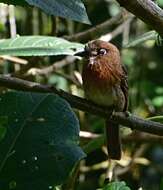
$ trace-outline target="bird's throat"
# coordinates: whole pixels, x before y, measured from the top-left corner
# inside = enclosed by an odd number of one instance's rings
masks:
[[[87,65],[83,70],[82,79],[83,77],[83,84],[86,97],[91,100],[97,104],[105,106],[110,106],[114,104],[114,99],[116,96],[113,86],[114,86],[116,80],[112,74],[109,70],[104,70],[104,66],[101,71],[101,66],[96,64],[96,66],[94,65]]]

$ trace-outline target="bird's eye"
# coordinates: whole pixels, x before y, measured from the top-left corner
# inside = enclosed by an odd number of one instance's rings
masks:
[[[98,53],[100,54],[98,55],[105,55],[107,52],[107,50],[103,48],[101,49],[100,49]]]

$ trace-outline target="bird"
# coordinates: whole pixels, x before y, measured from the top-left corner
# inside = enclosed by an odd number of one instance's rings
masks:
[[[99,40],[92,40],[86,44],[83,52],[77,54],[85,57],[83,67],[82,74],[83,86],[86,98],[91,101],[98,105],[103,106],[107,108],[112,108],[112,112],[117,111],[123,112],[127,112],[128,106],[128,87],[127,72],[124,66],[121,61],[120,53],[117,47],[111,43],[105,41]],[[119,126],[118,122],[113,122],[111,119],[111,115],[109,115],[105,122],[106,144],[109,159],[116,160],[121,160],[121,142],[120,137]]]

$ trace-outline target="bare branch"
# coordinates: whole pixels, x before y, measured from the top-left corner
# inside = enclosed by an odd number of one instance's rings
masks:
[[[132,142],[139,143],[143,143],[158,144],[163,144],[163,137],[161,136],[159,136],[151,134],[143,133],[141,131],[141,133],[137,131],[134,132],[130,135],[127,136],[122,139],[123,142],[126,143]]]
[[[74,34],[70,36],[64,36],[65,39],[75,41],[85,41],[95,38],[99,37],[104,34],[108,32],[108,28],[111,26],[115,25],[121,21],[122,17],[122,13],[119,13],[119,14],[106,21],[87,30],[82,32],[80,32],[76,34]]]
[[[126,21],[125,21],[116,28],[111,32],[104,35],[100,37],[100,39],[106,41],[110,41],[114,38],[122,33],[123,33],[123,32],[126,27],[126,26],[130,25],[130,24],[132,21],[134,17],[133,15],[131,16],[129,16],[127,20],[126,18]]]
[[[2,59],[6,60],[11,61],[18,64],[24,65],[28,64],[28,61],[24,59],[12,56],[6,55],[2,55],[1,54],[0,59]]]
[[[54,63],[49,66],[42,68],[32,68],[28,71],[26,75],[37,75],[35,74],[44,75],[49,75],[50,73],[62,68],[65,66],[69,65],[70,64],[74,63],[74,62],[76,58],[77,57],[71,56],[67,56],[65,59],[58,61]]]
[[[118,0],[116,1],[120,3],[119,4],[125,8],[139,18],[149,25],[154,29],[161,35],[163,35],[163,10],[156,4],[153,1],[149,0]]]
[[[37,83],[24,80],[16,78],[0,75],[0,85],[11,89],[14,89],[22,91],[38,92],[47,93],[53,93],[57,94],[69,102],[72,107],[79,109],[86,112],[101,116],[101,117],[106,118],[111,114],[111,110],[107,108],[99,106],[87,100],[70,94],[60,89],[56,89],[56,88],[52,86],[39,84]],[[112,120],[117,122],[130,128],[145,132],[146,132],[159,135],[159,136],[163,136],[163,124],[156,122],[150,121],[128,114],[120,112],[115,112],[112,116]]]

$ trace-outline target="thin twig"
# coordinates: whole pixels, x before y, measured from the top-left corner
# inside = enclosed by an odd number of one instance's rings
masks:
[[[122,175],[126,173],[134,167],[136,163],[136,159],[142,156],[149,146],[149,144],[141,144],[141,146],[135,151],[133,157],[132,155],[132,159],[131,159],[126,167],[117,169],[116,171],[115,169],[115,175],[118,176]]]
[[[0,58],[1,59],[7,60],[13,62],[17,64],[25,65],[28,64],[28,61],[24,59],[12,56],[6,55],[1,55]]]
[[[122,142],[127,144],[128,143],[138,143],[143,144],[141,143],[156,144],[163,144],[163,137],[161,136],[145,133],[136,131],[136,133],[135,134],[135,130],[131,135],[125,136],[122,137]],[[89,137],[89,139],[88,143],[83,146],[83,149],[86,154],[89,154],[97,149],[100,149],[104,144],[105,146],[105,136],[103,135],[96,134],[92,133],[90,134],[87,132],[90,135],[84,136],[83,133],[80,133],[80,138],[85,139],[83,140],[88,140]]]
[[[125,21],[116,28],[111,32],[100,37],[100,39],[106,41],[110,41],[114,38],[122,33],[126,27],[126,25],[129,25],[132,21],[134,17],[133,15],[131,16]]]
[[[122,136],[122,139],[123,143],[128,143],[133,142],[138,143],[142,143],[159,144],[163,144],[163,136],[160,136],[146,133],[135,131],[133,132],[132,133],[132,134],[126,136]],[[104,139],[105,137],[103,135],[94,133],[87,131],[80,131],[80,138],[84,139],[85,140],[89,140],[90,144],[92,142],[90,141],[91,139],[94,144],[98,144],[98,147],[96,148],[102,147],[100,146],[104,145]]]
[[[122,13],[119,13],[119,14],[106,21],[87,30],[70,36],[64,36],[65,39],[75,41],[87,41],[89,39],[95,38],[99,37],[107,32],[108,32],[108,28],[111,26],[115,25],[121,21],[122,17]]]
[[[43,75],[47,75],[57,70],[62,68],[63,67],[68,65],[72,63],[74,63],[74,62],[76,58],[77,57],[71,56],[67,56],[65,59],[58,61],[47,67],[41,68],[42,69],[38,68],[32,68],[28,71],[26,75],[37,75],[35,74]]]

